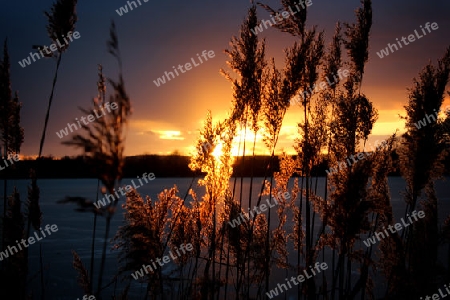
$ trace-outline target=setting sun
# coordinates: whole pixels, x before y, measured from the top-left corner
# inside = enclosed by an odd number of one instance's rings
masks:
[[[363,0],[341,1],[296,0],[233,1],[164,1],[132,0],[102,1],[57,0],[35,1],[3,1],[0,22],[0,218],[0,299],[153,299],[157,300],[262,299],[433,299],[449,295],[450,266],[450,196],[450,53],[448,17],[450,1],[385,1]]]
[[[219,142],[214,149],[212,153],[212,157],[213,156],[217,159],[218,159],[224,154],[222,150],[223,149],[223,145],[222,142]]]

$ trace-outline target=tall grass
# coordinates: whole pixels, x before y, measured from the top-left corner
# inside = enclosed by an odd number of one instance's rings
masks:
[[[375,273],[378,269],[387,282],[386,299],[407,299],[436,290],[446,270],[437,260],[438,240],[449,241],[449,217],[441,233],[438,229],[438,203],[433,184],[442,173],[441,159],[448,154],[448,120],[439,120],[422,131],[416,130],[413,124],[441,106],[450,71],[450,49],[435,67],[429,64],[415,81],[406,110],[407,132],[400,139],[393,133],[385,146],[370,154],[365,151],[367,140],[377,119],[377,110],[362,86],[367,61],[372,20],[372,2],[363,0],[357,10],[355,24],[344,23],[344,35],[338,22],[329,49],[325,50],[325,34],[314,27],[306,29],[307,9],[276,24],[276,28],[295,37],[293,45],[285,50],[285,65],[278,70],[274,59],[266,58],[265,42],[250,32],[259,23],[255,4],[250,7],[237,37],[232,38],[226,53],[231,72],[221,71],[232,87],[233,99],[229,118],[215,121],[208,111],[189,165],[200,177],[197,184],[205,189],[200,195],[190,188],[182,198],[176,186],[167,187],[154,198],[140,195],[135,189],[128,190],[124,209],[124,223],[114,235],[113,248],[119,255],[117,274],[105,284],[104,274],[111,223],[119,204],[117,200],[98,210],[88,198],[68,197],[61,202],[77,203],[79,211],[93,213],[93,229],[89,270],[85,267],[77,252],[73,250],[73,264],[78,273],[78,282],[86,294],[98,298],[129,299],[129,291],[143,284],[144,299],[262,299],[276,286],[274,271],[297,276],[310,266],[331,256],[331,269],[296,286],[297,299],[375,299]],[[80,149],[88,161],[94,166],[98,180],[97,201],[101,182],[101,194],[112,194],[122,182],[126,126],[131,113],[131,105],[122,76],[122,63],[116,28],[112,22],[107,50],[118,60],[120,78],[108,81],[112,88],[109,100],[117,104],[118,108],[89,124],[63,144]],[[402,171],[407,182],[405,214],[419,207],[426,211],[427,218],[404,231],[404,236],[393,234],[375,246],[363,248],[362,239],[395,223],[387,177],[393,168],[392,157],[394,149],[400,152]],[[6,243],[30,235],[31,227],[38,228],[42,221],[36,175],[31,173],[32,183],[28,193],[28,216],[22,213],[20,199],[16,189],[10,198],[4,224]],[[297,136],[292,142],[297,154],[291,157],[284,152],[276,159],[284,119],[294,97],[299,94],[305,95],[299,103],[302,110],[297,117]],[[57,1],[49,14],[49,35],[55,40],[74,26],[76,1]],[[184,244],[193,244],[193,250],[179,257],[167,268],[158,268],[135,281],[131,274]],[[20,278],[13,287],[21,291],[20,300],[26,297],[27,251],[5,264],[4,269],[12,274],[9,280]],[[237,226],[229,225],[245,211],[246,204],[260,206],[263,196],[277,197],[275,220],[270,212],[258,214]],[[335,164],[363,151],[367,157],[326,176],[324,193],[318,192],[318,165]],[[266,174],[259,184],[254,175],[257,134],[261,134],[270,157],[265,166]],[[238,134],[242,167],[250,167],[249,195],[244,194],[244,175],[238,173],[230,184],[234,169],[231,149]],[[349,77],[316,94],[302,94],[318,83],[318,79],[333,76],[343,65],[350,69]],[[87,115],[100,109],[106,100],[106,82],[100,65],[97,96],[90,108],[80,110]],[[97,227],[100,217],[105,217],[105,231],[102,237],[100,263],[96,271],[95,258]],[[60,51],[39,151],[40,158],[62,53]],[[4,70],[8,60],[4,57],[1,72],[2,103],[11,98]],[[6,149],[20,140],[20,127],[15,126],[13,143],[3,141]],[[105,288],[120,283],[124,290],[106,295]],[[293,0],[282,0],[282,11],[296,4]],[[250,130],[255,135],[248,151],[247,140]],[[260,4],[273,15],[281,10]],[[431,154],[423,160],[425,146],[431,147]],[[13,102],[17,116],[20,106],[16,98]],[[342,45],[347,51],[346,61],[342,60]],[[320,218],[322,225],[317,233],[314,229]],[[289,200],[276,196],[288,192]],[[46,296],[43,282],[41,297]],[[43,276],[41,251],[41,281]],[[238,176],[241,184],[237,192]]]
[[[91,164],[95,167],[97,174],[103,185],[102,192],[104,194],[108,193],[113,195],[115,190],[120,184],[124,162],[124,154],[125,129],[131,110],[131,106],[130,101],[125,89],[124,81],[122,75],[122,65],[116,28],[113,22],[110,29],[110,38],[108,42],[108,51],[117,59],[120,70],[118,81],[108,80],[112,87],[113,92],[109,99],[111,103],[115,102],[118,108],[109,112],[101,118],[96,118],[93,124],[83,125],[82,129],[85,133],[72,136],[71,140],[63,142],[66,145],[82,149],[84,155]],[[118,200],[117,198],[107,206],[98,209],[94,209],[92,203],[85,199],[81,200],[77,199],[78,203],[90,207],[90,211],[105,217],[106,226],[103,241],[101,260],[98,275],[97,289],[94,294],[102,300],[103,278],[107,247],[109,240],[110,222],[116,211]],[[91,114],[94,115],[94,111],[98,110],[102,107],[104,99],[104,88],[100,88],[100,97],[94,99],[93,107],[88,109],[80,109],[87,115]],[[94,231],[96,224],[96,218],[94,215]],[[103,77],[100,73],[100,82],[103,82]],[[68,198],[67,201],[75,200]],[[95,271],[91,269],[91,274]],[[92,281],[89,285],[93,286]],[[91,251],[91,255],[95,252]]]
[[[44,12],[48,20],[47,31],[49,38],[56,44],[56,42],[61,40],[69,32],[73,32],[77,19],[76,8],[77,0],[57,0],[52,6],[50,12]],[[38,158],[41,157],[45,140],[47,127],[50,115],[50,111],[53,100],[56,85],[58,77],[58,73],[63,53],[68,49],[69,45],[65,45],[65,47],[58,47],[56,54],[51,55],[56,58],[56,67],[52,83],[52,87],[48,102],[43,131],[41,137]]]
[[[6,161],[12,154],[19,155],[24,138],[24,130],[20,124],[20,114],[22,105],[19,101],[17,92],[12,97],[12,89],[10,63],[7,40],[5,39],[3,50],[3,55],[0,59],[0,121],[1,141],[3,145],[3,149],[2,158]],[[19,194],[15,186],[10,197],[7,192],[8,185],[7,181],[8,177],[8,172],[10,168],[15,168],[15,165],[9,166],[4,166],[3,174],[4,178],[3,211],[3,215],[1,219],[1,250],[5,250],[7,245],[14,245],[16,239],[20,240],[25,237],[28,238],[29,228],[25,232],[25,222],[32,220],[34,225],[39,224],[40,215],[39,204],[36,206],[34,202],[28,204],[28,214],[22,213],[22,204]],[[18,291],[18,295],[19,299],[24,299],[26,294],[26,288],[28,268],[28,253],[26,248],[25,250],[6,261],[2,261],[0,267],[0,280],[5,285],[1,290],[2,297],[6,297]]]

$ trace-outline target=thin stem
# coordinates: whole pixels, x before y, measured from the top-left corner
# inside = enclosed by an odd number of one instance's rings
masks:
[[[56,84],[58,75],[58,72],[62,57],[62,53],[59,53],[55,72],[53,80],[51,93],[49,99],[46,115],[45,120],[44,127],[41,138],[40,143],[38,158],[40,158],[42,153],[43,147],[45,141],[46,131],[47,127],[52,103]]]
[[[99,300],[101,300],[102,299],[101,294],[101,288],[103,276],[104,267],[106,258],[106,250],[107,246],[110,227],[111,216],[107,216],[106,221],[106,226],[104,240],[102,252],[102,256],[100,268],[99,272],[99,276],[97,290],[97,296]]]

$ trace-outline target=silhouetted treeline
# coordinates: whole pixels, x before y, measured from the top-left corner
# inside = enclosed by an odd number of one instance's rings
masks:
[[[65,157],[57,161],[51,157],[44,157],[37,161],[29,160],[20,161],[9,167],[9,172],[10,178],[19,179],[27,179],[30,168],[35,167],[39,162],[39,178],[95,178],[95,170],[92,169],[82,156],[74,157]],[[188,168],[189,160],[189,156],[171,155],[163,156],[159,155],[128,156],[125,161],[124,173],[124,177],[127,178],[139,176],[144,173],[154,173],[157,177],[191,177],[196,174]],[[279,171],[279,162],[277,157],[270,171],[265,169],[270,156],[256,156],[254,165],[253,176],[260,177]],[[242,163],[242,156],[235,159],[233,176],[251,177],[250,161],[247,159]],[[313,168],[312,173],[316,176],[324,176],[329,167],[325,157],[321,164]],[[446,174],[450,175],[450,158],[447,158],[445,162]],[[394,162],[398,162],[398,156],[394,150],[392,154]],[[390,173],[391,176],[400,176],[398,166],[395,172]]]

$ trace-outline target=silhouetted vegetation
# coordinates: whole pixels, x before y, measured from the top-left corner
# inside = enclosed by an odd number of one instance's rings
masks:
[[[307,25],[307,9],[280,21],[273,27],[294,37],[293,45],[285,49],[285,65],[279,70],[273,58],[266,57],[266,41],[251,32],[259,23],[256,4],[251,4],[238,36],[232,37],[227,50],[229,70],[220,70],[232,86],[233,96],[228,118],[218,121],[208,112],[196,143],[196,152],[189,156],[174,154],[166,156],[148,155],[124,157],[126,126],[131,116],[132,102],[126,90],[115,23],[111,24],[107,50],[117,61],[119,68],[118,80],[104,78],[102,65],[98,67],[97,95],[89,108],[80,109],[90,115],[105,104],[108,92],[110,102],[116,102],[119,108],[83,127],[62,144],[82,150],[82,156],[56,159],[41,156],[62,50],[57,53],[57,66],[37,159],[20,161],[9,168],[7,178],[31,178],[26,213],[22,211],[20,197],[15,189],[10,197],[4,196],[5,208],[2,225],[2,250],[14,241],[27,237],[41,226],[42,219],[36,173],[28,170],[38,169],[39,178],[97,178],[96,201],[107,194],[113,195],[124,178],[152,172],[157,178],[172,177],[191,177],[192,181],[187,191],[179,191],[176,185],[164,189],[154,198],[141,195],[135,188],[127,191],[122,225],[111,239],[110,226],[119,204],[118,198],[99,208],[89,198],[70,196],[58,202],[76,204],[78,211],[93,219],[92,235],[88,268],[76,249],[72,249],[73,265],[78,274],[77,281],[84,293],[100,299],[129,299],[130,289],[144,290],[142,299],[266,299],[279,294],[268,294],[280,283],[286,282],[274,273],[297,277],[317,263],[326,262],[329,267],[326,272],[308,278],[293,288],[299,299],[375,299],[384,293],[384,299],[409,299],[434,292],[447,281],[450,273],[450,213],[443,222],[438,218],[439,206],[434,183],[450,170],[450,112],[421,129],[414,125],[441,108],[450,74],[450,47],[436,66],[429,63],[413,82],[406,108],[406,133],[393,132],[384,145],[371,153],[365,149],[378,115],[376,106],[362,90],[372,25],[372,1],[362,0],[354,23],[338,23],[329,45],[325,44],[325,33]],[[20,106],[17,97],[11,97],[6,41],[4,57],[0,62],[0,107],[11,114],[2,112],[0,122],[5,155],[19,152],[24,135],[20,125]],[[27,249],[1,263],[0,282],[6,282],[7,288],[0,291],[6,299],[24,299],[38,295],[45,300],[43,252],[40,247],[40,292],[28,290],[28,254]],[[396,223],[387,176],[393,175],[402,176],[406,182],[404,219],[415,210],[423,210],[426,217],[372,244],[365,244],[366,239]],[[74,0],[58,0],[47,15],[49,36],[54,40],[73,28],[77,19]],[[275,154],[284,117],[296,95],[303,95],[298,104],[302,109],[297,121],[297,133],[292,142],[297,155]],[[301,93],[313,89],[321,78],[327,80],[344,66],[348,67],[349,75],[319,93]],[[248,213],[247,207],[262,206],[262,197],[277,198],[273,210],[250,216],[235,226],[231,224]],[[118,272],[111,278],[103,278],[109,243],[118,255]],[[154,262],[188,244],[194,248],[170,262],[171,268],[157,268]],[[258,157],[255,153],[257,134],[261,135],[270,155]],[[281,0],[282,10],[258,4],[273,15],[297,4],[294,0]],[[448,261],[441,261],[437,254],[442,246],[448,247]],[[231,150],[235,141],[242,157],[232,157]],[[199,195],[192,188],[195,182],[204,188]],[[348,158],[361,155],[365,158],[347,164]],[[96,227],[104,221],[105,226],[100,238]],[[324,171],[343,162],[347,162],[331,173]],[[319,190],[319,178],[324,176],[326,184]],[[140,277],[134,276],[144,266]],[[146,266],[156,267],[148,272]]]

